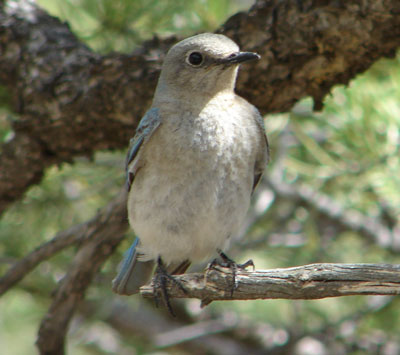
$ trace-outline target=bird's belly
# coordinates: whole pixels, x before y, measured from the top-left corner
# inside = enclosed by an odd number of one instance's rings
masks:
[[[150,259],[155,259],[160,255],[167,264],[184,260],[199,261],[212,257],[217,248],[223,249],[230,237],[237,233],[244,219],[249,206],[251,190],[252,179],[246,176],[240,178],[222,167],[218,168],[209,164],[210,170],[200,166],[179,173],[171,166],[163,171],[158,165],[157,172],[150,167],[146,168],[136,177],[130,194],[128,203],[129,217],[131,225],[141,241],[141,251]]]
[[[141,251],[150,259],[155,259],[160,255],[166,263],[179,262],[184,260],[199,261],[212,257],[218,248],[224,249],[229,238],[235,236],[239,230],[248,210],[254,179],[255,151],[252,143],[256,127],[245,122],[235,111],[230,112],[229,120],[215,115],[218,111],[215,107],[212,115],[203,110],[204,117],[200,115],[197,121],[190,124],[189,119],[181,119],[175,122],[165,122],[146,145],[143,157],[143,164],[136,176],[128,199],[128,212],[131,225],[141,241]]]

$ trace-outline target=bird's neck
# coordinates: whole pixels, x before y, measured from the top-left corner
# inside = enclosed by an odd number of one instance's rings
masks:
[[[227,96],[231,95],[235,97],[234,88],[234,79],[231,83],[225,82],[223,86],[217,84],[214,86],[206,88],[202,87],[198,87],[191,89],[182,89],[174,87],[172,88],[161,81],[158,84],[154,95],[153,104],[154,107],[159,107],[160,104],[167,103],[174,103],[181,106],[187,104],[191,106],[204,106],[211,100],[220,95]]]

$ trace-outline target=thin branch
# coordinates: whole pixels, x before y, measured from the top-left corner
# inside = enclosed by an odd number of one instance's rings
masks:
[[[385,248],[398,252],[399,246],[398,247],[399,231],[393,231],[384,224],[379,218],[367,216],[358,211],[343,208],[340,204],[327,195],[314,190],[309,186],[284,183],[281,177],[272,173],[267,175],[264,180],[273,190],[277,194],[283,197],[301,201],[310,206],[329,218],[335,221],[346,228],[363,234],[371,239],[379,246]]]
[[[0,279],[0,296],[6,292],[22,279],[43,261],[52,257],[62,250],[72,245],[94,238],[98,232],[98,226],[102,224],[105,218],[105,214],[112,210],[116,213],[122,213],[126,202],[119,197],[111,202],[106,208],[90,220],[82,224],[76,225],[69,229],[59,233],[49,241],[41,245],[11,266],[7,272]],[[127,219],[122,220],[114,219],[114,223],[123,224],[118,228],[127,228]]]
[[[174,284],[168,283],[168,292],[170,297],[183,298],[196,298],[202,300],[203,306],[218,300],[244,300],[267,299],[319,299],[329,297],[334,297],[354,295],[400,295],[400,265],[374,264],[312,264],[303,266],[280,269],[248,271],[238,270],[236,277],[236,287],[231,297],[232,281],[232,275],[231,270],[219,267],[209,269],[203,274],[197,273],[175,276],[182,284],[187,292],[186,294]],[[141,295],[145,297],[154,297],[154,292],[152,284],[141,287]]]
[[[41,354],[63,354],[65,338],[70,320],[80,302],[83,298],[86,291],[91,284],[94,277],[99,271],[103,264],[112,253],[123,238],[127,225],[126,207],[125,204],[126,194],[123,193],[100,212],[87,229],[87,235],[70,266],[66,275],[60,282],[58,288],[55,292],[52,304],[49,309],[41,324],[37,341],[37,345]]]
[[[339,330],[344,323],[351,323],[356,327],[366,316],[379,311],[384,307],[388,307],[393,301],[394,297],[386,297],[380,300],[384,303],[367,302],[355,313],[342,315],[339,319],[333,318],[328,320],[312,331],[299,328],[297,322],[291,323],[286,329],[269,323],[267,318],[258,322],[250,321],[246,316],[236,315],[233,319],[229,309],[224,310],[217,315],[210,309],[202,311],[201,316],[187,319],[188,313],[184,315],[185,323],[179,318],[171,318],[169,314],[160,312],[150,303],[144,302],[133,310],[128,300],[116,299],[111,300],[106,297],[100,300],[83,302],[79,309],[80,315],[90,319],[94,316],[98,319],[99,315],[98,309],[102,310],[101,314],[102,320],[129,339],[134,335],[145,343],[158,348],[173,347],[176,352],[182,346],[187,352],[220,354],[222,348],[226,354],[294,354],[294,347],[298,341],[307,336],[314,336],[324,343],[336,337]],[[288,338],[286,344],[276,343],[276,336],[283,331]],[[349,341],[349,346],[355,340],[349,340],[354,334],[348,334],[343,337]],[[174,304],[174,309],[182,310],[182,303],[178,302]],[[291,306],[296,306],[300,303],[292,303]],[[115,349],[117,353],[123,349]],[[90,332],[90,328],[84,330]]]
[[[221,316],[217,319],[210,319],[206,321],[200,321],[196,318],[191,318],[186,312],[183,317],[172,318],[168,312],[161,312],[151,304],[142,304],[133,310],[129,300],[116,299],[112,300],[106,298],[90,304],[85,301],[79,309],[79,314],[86,317],[91,316],[99,317],[120,333],[129,338],[133,336],[140,339],[143,344],[151,344],[151,348],[162,348],[173,347],[176,353],[181,350],[185,353],[202,354],[221,354],[221,349],[225,349],[224,354],[265,354],[264,346],[257,336],[257,324],[249,324],[248,320],[244,320]],[[247,327],[248,331],[244,335],[242,330]],[[187,326],[188,323],[198,324],[196,326]],[[179,307],[177,302],[174,308]],[[208,317],[203,312],[202,316]],[[99,314],[98,309],[103,311]]]
[[[50,258],[60,251],[78,242],[86,235],[85,230],[81,225],[77,225],[67,230],[59,233],[49,241],[39,246],[21,259],[15,262],[0,279],[0,295],[2,295],[20,281],[43,261]],[[87,224],[85,222],[84,228]]]

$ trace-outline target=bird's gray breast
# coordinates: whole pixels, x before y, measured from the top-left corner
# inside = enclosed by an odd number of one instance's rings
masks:
[[[165,250],[174,249],[174,255],[190,251],[193,255],[193,260],[201,259],[214,252],[216,248],[222,248],[228,237],[234,235],[239,230],[248,209],[253,181],[254,153],[248,137],[251,132],[251,125],[243,121],[237,112],[220,111],[213,107],[195,116],[190,112],[185,113],[175,119],[165,120],[146,145],[143,157],[145,161],[134,182],[130,198],[131,223],[143,241],[143,245],[159,245],[165,240]],[[156,237],[160,232],[163,236],[162,241]],[[168,253],[164,252],[163,257],[168,259]]]
[[[229,203],[227,195],[231,194],[247,200],[246,194],[250,194],[253,177],[253,170],[255,158],[255,150],[253,145],[256,128],[252,121],[247,119],[246,113],[228,104],[222,107],[218,104],[209,103],[202,111],[197,114],[189,110],[178,117],[167,122],[160,132],[163,136],[163,143],[158,147],[160,156],[164,155],[164,165],[166,170],[173,169],[173,176],[179,170],[179,179],[187,181],[188,185],[199,194],[212,192],[214,199],[217,194],[217,204]]]

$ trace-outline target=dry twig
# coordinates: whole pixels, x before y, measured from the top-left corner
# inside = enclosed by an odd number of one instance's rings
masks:
[[[202,306],[206,305],[213,301],[222,300],[286,299],[320,299],[328,297],[334,297],[354,295],[395,295],[400,294],[400,265],[374,264],[311,264],[309,265],[279,269],[247,271],[238,270],[236,277],[237,286],[231,298],[232,274],[230,270],[221,267],[209,269],[203,274],[199,273],[186,274],[176,277],[186,289],[187,294],[183,293],[181,289],[168,281],[168,290],[170,297],[183,298],[196,298],[202,300]],[[154,297],[152,284],[141,287],[141,294],[145,297]]]

